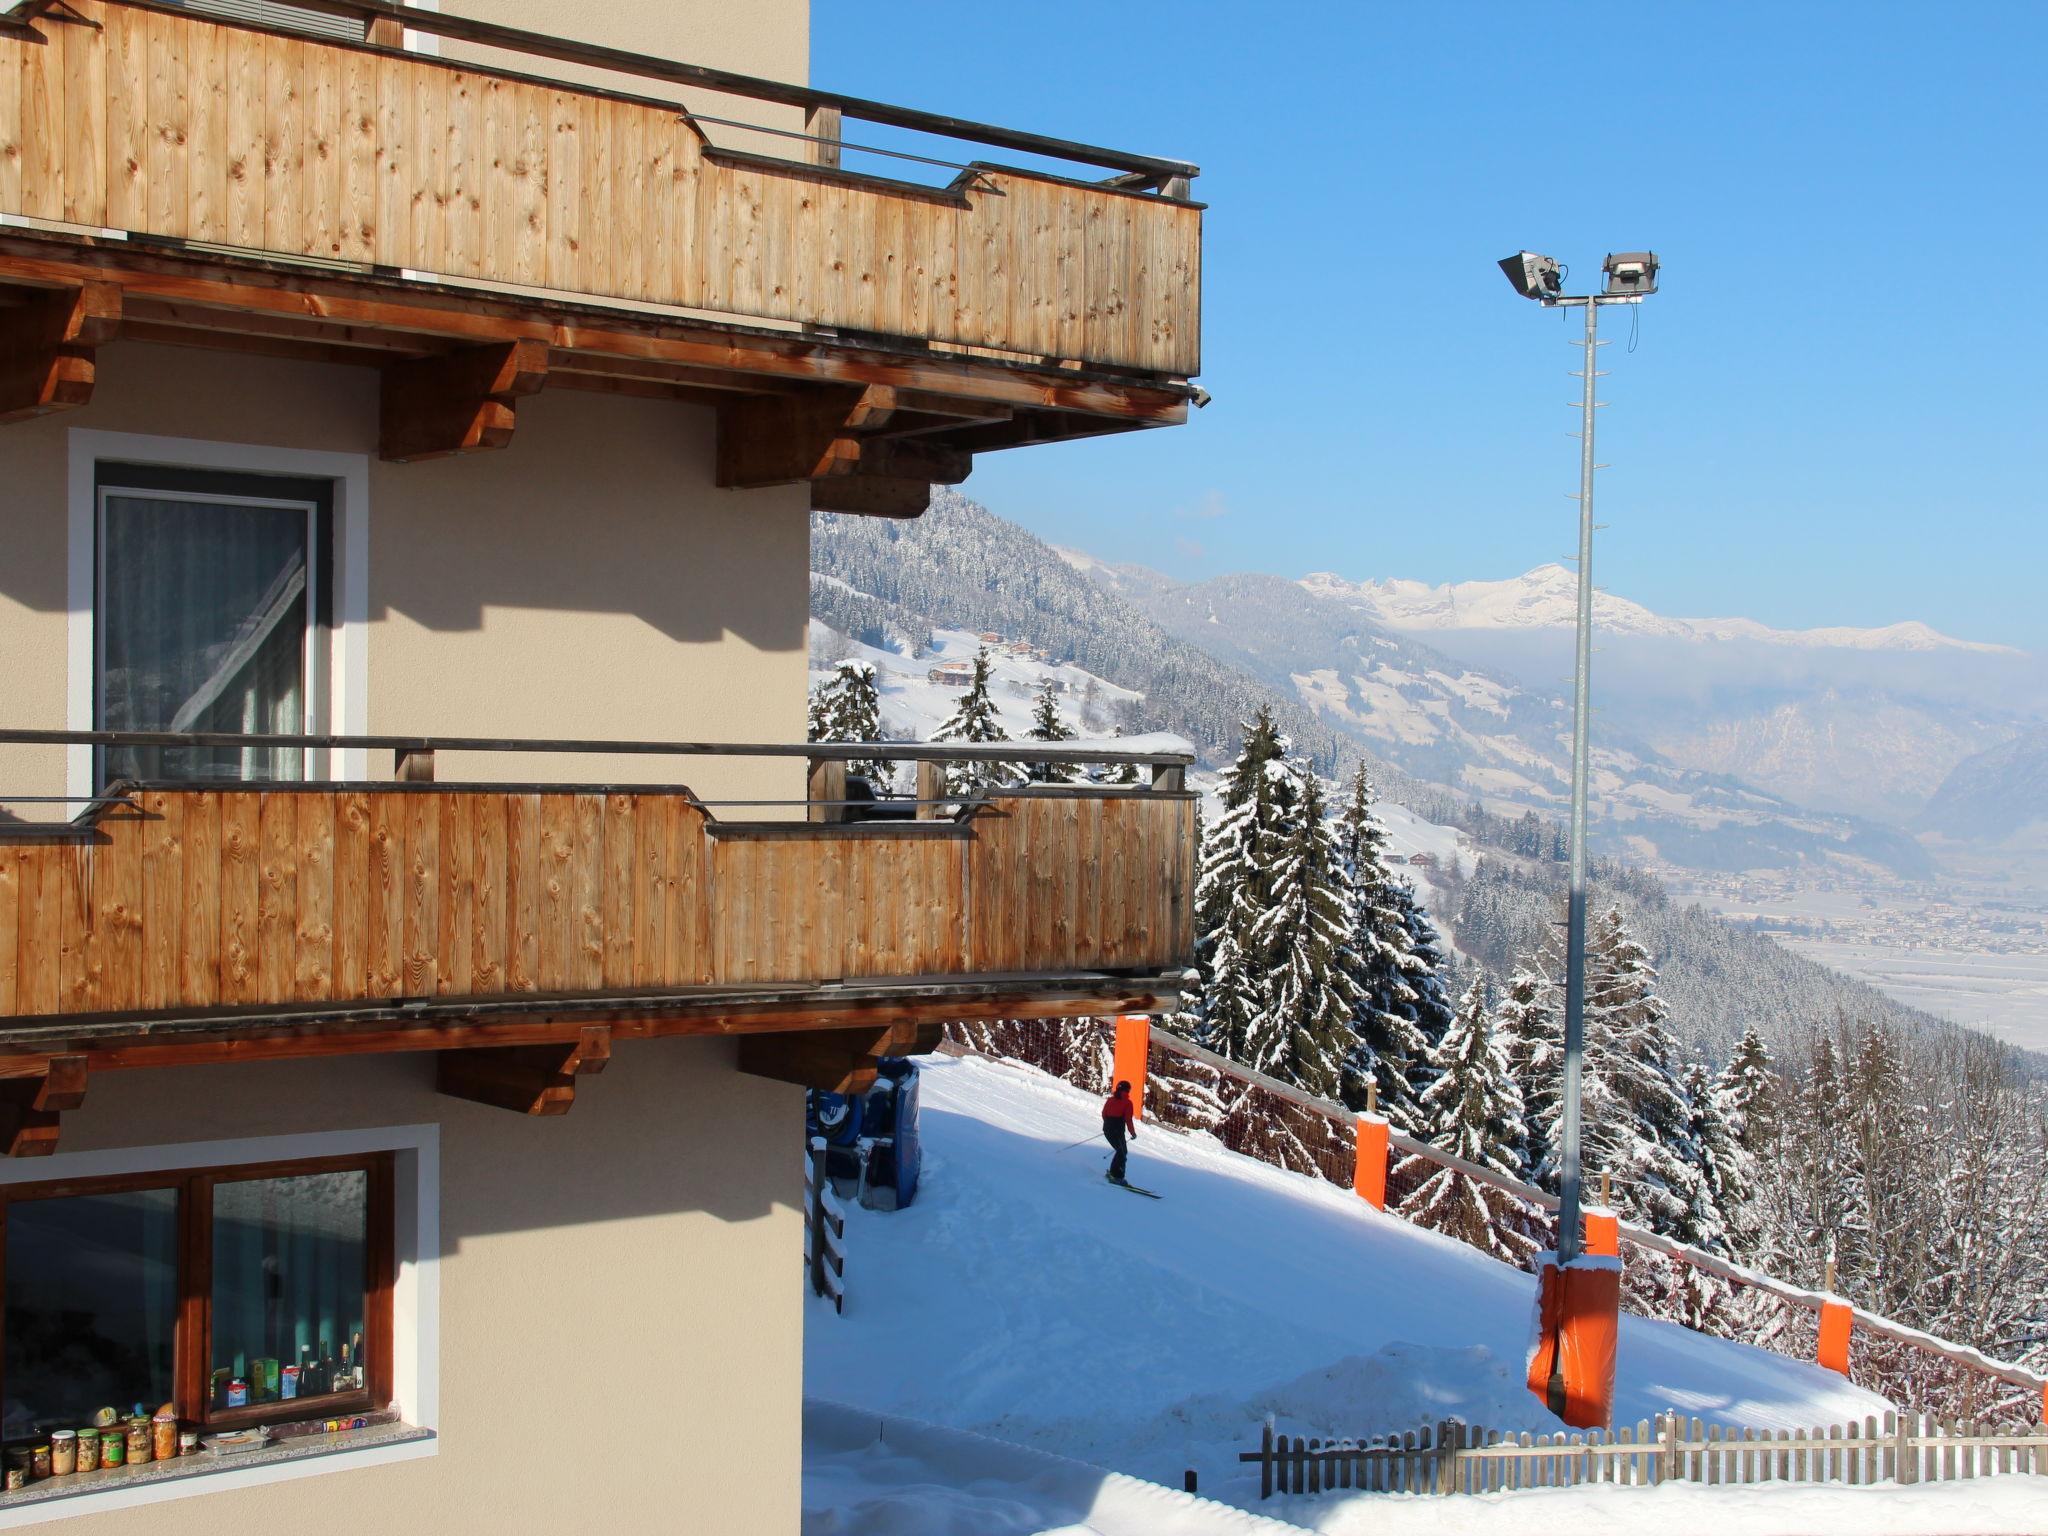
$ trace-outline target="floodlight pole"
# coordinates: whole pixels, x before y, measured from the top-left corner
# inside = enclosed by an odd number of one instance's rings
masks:
[[[1584,1049],[1585,967],[1587,929],[1587,818],[1588,814],[1594,481],[1598,308],[1607,303],[1640,303],[1640,295],[1590,296],[1545,301],[1552,307],[1582,306],[1585,312],[1577,573],[1576,651],[1567,930],[1564,1072],[1560,1135],[1560,1202],[1557,1253],[1559,1264],[1570,1264],[1582,1251],[1582,1124],[1581,1101]]]

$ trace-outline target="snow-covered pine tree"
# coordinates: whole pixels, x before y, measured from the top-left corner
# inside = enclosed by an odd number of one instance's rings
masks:
[[[1032,726],[1026,734],[1028,740],[1041,743],[1054,743],[1078,739],[1076,731],[1062,718],[1057,705],[1052,681],[1049,677],[1043,681],[1034,704]],[[1078,777],[1078,769],[1071,763],[1053,762],[1033,764],[1029,767],[1029,777],[1034,782],[1064,784],[1073,782]]]
[[[1342,873],[1322,782],[1310,764],[1289,765],[1295,787],[1271,855],[1267,904],[1252,927],[1252,940],[1270,962],[1267,1006],[1246,1030],[1245,1059],[1254,1068],[1325,1098],[1337,1095],[1357,994],[1345,959],[1350,937]]]
[[[1781,1085],[1769,1052],[1754,1022],[1747,1026],[1728,1063],[1714,1084],[1733,1133],[1746,1151],[1756,1158],[1774,1143]]]
[[[1672,1235],[1689,1244],[1726,1256],[1735,1250],[1734,1229],[1747,1218],[1755,1197],[1755,1165],[1737,1135],[1723,1099],[1703,1064],[1695,1062],[1687,1068],[1683,1083],[1691,1110],[1690,1133],[1700,1157],[1693,1202],[1683,1227]]]
[[[1541,970],[1523,964],[1514,970],[1496,1007],[1495,1030],[1524,1107],[1525,1138],[1517,1176],[1532,1179],[1548,1162],[1561,1106],[1563,1045],[1562,1000],[1555,983]]]
[[[1851,1290],[1861,1272],[1865,1218],[1862,1174],[1853,1135],[1848,1090],[1836,1041],[1828,1030],[1819,1031],[1811,1062],[1785,1141],[1796,1162],[1795,1186],[1800,1202],[1789,1214],[1795,1227],[1793,1249],[1802,1272],[1790,1278],[1809,1285],[1821,1284],[1827,1259],[1835,1259],[1838,1290]]]
[[[932,740],[977,743],[1003,742],[1011,739],[1003,727],[989,692],[990,656],[985,645],[977,651],[971,685],[950,717],[935,732]],[[967,762],[948,767],[948,793],[955,795],[978,793],[989,788],[1015,783],[1018,776],[1013,765],[988,762]]]
[[[1430,1053],[1435,1076],[1421,1097],[1425,1138],[1436,1147],[1468,1161],[1513,1176],[1519,1176],[1526,1135],[1521,1097],[1510,1071],[1506,1048],[1497,1030],[1497,1016],[1488,1009],[1484,979],[1474,979],[1459,1002],[1449,1029]],[[1537,1247],[1521,1206],[1503,1190],[1412,1154],[1399,1171],[1433,1170],[1401,1203],[1402,1215],[1521,1267]]]
[[[1340,1089],[1343,1100],[1354,1111],[1366,1107],[1368,1082],[1377,1086],[1379,1110],[1401,1129],[1413,1133],[1421,1122],[1418,1095],[1428,1072],[1426,1056],[1430,1041],[1418,1026],[1424,992],[1418,976],[1428,964],[1413,952],[1414,932],[1403,884],[1390,875],[1386,861],[1385,832],[1373,808],[1373,788],[1364,763],[1354,771],[1339,818],[1338,835],[1351,937],[1350,968],[1358,1001]]]
[[[1283,817],[1295,788],[1283,762],[1287,744],[1264,709],[1245,725],[1240,755],[1223,773],[1219,787],[1220,813],[1203,837],[1196,893],[1197,955],[1201,978],[1201,1022],[1198,1042],[1235,1060],[1245,1060],[1247,1034],[1266,1010],[1270,984],[1268,957],[1254,931],[1270,901],[1270,874]]]
[[[1140,777],[1137,765],[1133,763],[1123,763],[1106,767],[1097,774],[1099,782],[1117,785],[1130,785],[1140,783]],[[1113,736],[1120,739],[1128,733],[1119,723],[1113,730]]]
[[[832,674],[815,686],[810,695],[808,739],[815,742],[879,741],[883,739],[878,680],[875,666],[865,661],[847,659],[836,662]],[[848,761],[848,773],[868,777],[879,794],[892,790],[895,762],[879,758]]]
[[[1631,935],[1618,907],[1612,906],[1590,925],[1587,947],[1585,1006],[1586,1053],[1582,1081],[1582,1167],[1589,1176],[1604,1171],[1614,1176],[1617,1205],[1658,1232],[1676,1236],[1693,1222],[1703,1179],[1700,1153],[1691,1133],[1691,1108],[1679,1072],[1676,1043],[1667,1024],[1667,1009],[1656,993],[1656,973],[1648,952]]]

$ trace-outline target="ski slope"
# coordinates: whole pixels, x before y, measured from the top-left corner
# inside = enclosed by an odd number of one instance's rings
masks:
[[[1203,1495],[1255,1509],[1256,1481],[1236,1463],[1269,1413],[1288,1434],[1368,1436],[1451,1415],[1501,1430],[1558,1428],[1521,1382],[1532,1295],[1531,1278],[1452,1241],[1372,1210],[1348,1191],[1228,1153],[1210,1139],[1141,1128],[1130,1177],[1164,1197],[1145,1201],[1106,1184],[1096,1099],[1042,1074],[1002,1063],[927,1057],[923,1088],[924,1171],[916,1204],[896,1213],[848,1211],[845,1315],[814,1300],[806,1321],[806,1395],[1009,1441],[1179,1489],[1184,1468],[1197,1470]],[[1715,1423],[1784,1427],[1840,1422],[1889,1405],[1819,1368],[1645,1319],[1622,1319],[1616,1420],[1631,1423],[1672,1407]]]

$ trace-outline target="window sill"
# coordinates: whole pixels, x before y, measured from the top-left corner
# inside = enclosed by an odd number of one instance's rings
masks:
[[[434,1431],[397,1423],[277,1441],[258,1450],[221,1455],[207,1452],[171,1460],[50,1478],[10,1493],[0,1493],[0,1530],[19,1522],[7,1517],[29,1510],[37,1520],[75,1512],[85,1513],[124,1494],[142,1494],[142,1500],[119,1499],[120,1503],[151,1501],[156,1498],[206,1490],[201,1487],[174,1487],[226,1474],[269,1471],[292,1464],[433,1442]]]

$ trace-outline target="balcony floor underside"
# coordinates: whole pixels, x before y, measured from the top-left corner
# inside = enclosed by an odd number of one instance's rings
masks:
[[[1084,972],[884,978],[707,986],[543,996],[538,994],[187,1010],[143,1015],[67,1015],[50,1019],[0,1018],[0,1079],[41,1077],[54,1058],[83,1057],[89,1070],[538,1045],[575,1041],[583,1030],[600,1025],[615,1039],[768,1034],[797,1031],[854,1030],[1017,1017],[1079,1017],[1158,1012],[1178,997],[1180,971],[1146,974]]]

